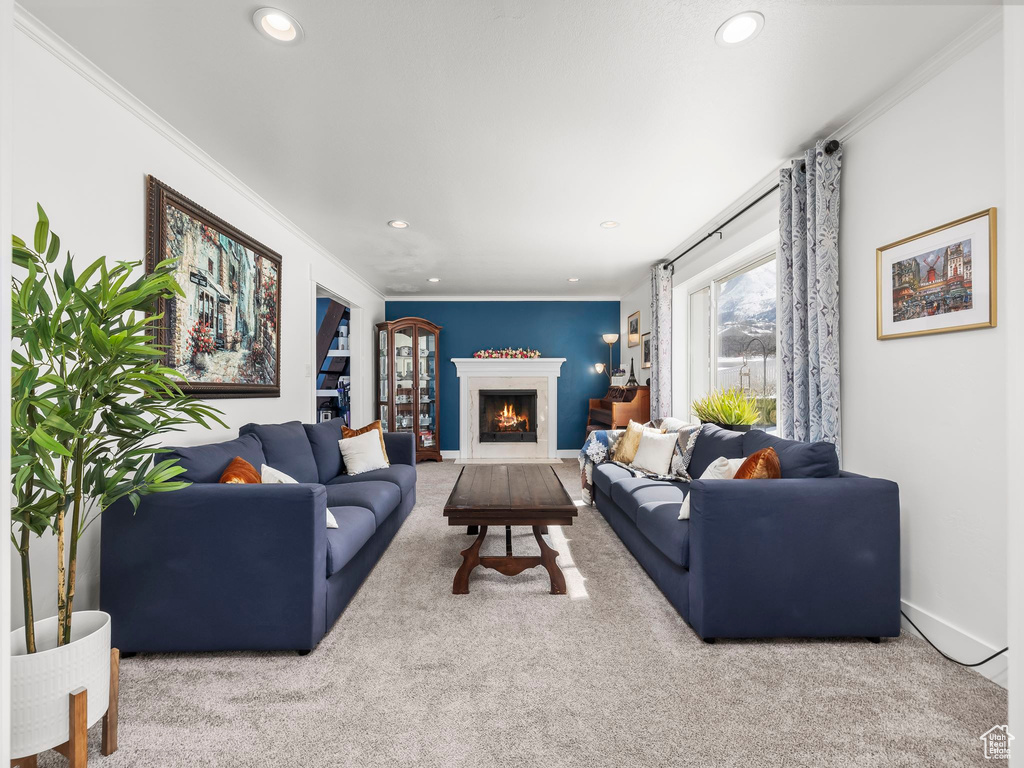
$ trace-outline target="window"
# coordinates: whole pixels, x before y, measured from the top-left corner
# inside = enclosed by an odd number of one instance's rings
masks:
[[[773,253],[730,273],[712,278],[689,294],[689,382],[690,400],[695,399],[712,390],[739,389],[757,400],[760,416],[756,427],[773,431],[776,425],[776,401],[778,386],[776,359],[776,261]]]

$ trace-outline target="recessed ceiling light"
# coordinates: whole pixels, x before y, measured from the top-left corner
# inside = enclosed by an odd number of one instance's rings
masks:
[[[608,221],[601,222],[600,226],[603,228],[615,228],[619,226],[619,222],[610,220]]]
[[[409,223],[405,221],[401,220],[392,220],[388,222],[388,226],[399,229],[409,228]]]
[[[430,277],[432,278],[428,278],[428,282],[435,283],[436,283],[440,282],[440,278],[434,277]]]
[[[575,283],[579,282],[580,278],[576,277],[570,277],[572,278],[568,278],[568,282],[573,283]]]
[[[302,29],[295,19],[288,14],[276,8],[265,7],[256,11],[253,16],[253,23],[259,31],[268,37],[278,42],[289,43],[295,43],[301,40],[303,35]]]
[[[721,25],[718,29],[715,36],[716,41],[719,45],[727,47],[735,46],[753,39],[762,30],[764,23],[764,17],[761,13],[754,11],[746,11],[733,16]]]

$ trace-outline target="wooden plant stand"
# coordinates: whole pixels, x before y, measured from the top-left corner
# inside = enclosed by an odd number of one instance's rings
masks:
[[[85,688],[79,688],[69,693],[69,740],[53,749],[68,758],[70,768],[86,768],[88,761],[88,705],[87,692]],[[111,652],[108,708],[102,719],[102,735],[101,752],[105,757],[117,751],[118,692],[119,680],[119,649],[113,648]],[[11,768],[37,768],[37,754],[11,760]]]

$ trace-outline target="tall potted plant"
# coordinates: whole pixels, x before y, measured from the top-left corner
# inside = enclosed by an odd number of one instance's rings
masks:
[[[60,239],[52,232],[41,206],[32,246],[15,236],[12,259],[21,272],[13,279],[12,324],[15,351],[12,356],[12,540],[20,558],[25,627],[12,633],[12,756],[32,755],[68,740],[68,691],[81,686],[88,689],[88,719],[90,726],[105,712],[110,650],[110,616],[98,611],[74,612],[78,543],[85,531],[109,505],[126,496],[136,508],[142,494],[179,490],[189,484],[173,479],[183,471],[173,459],[154,463],[155,437],[189,424],[221,423],[216,409],[184,396],[176,382],[180,375],[162,364],[163,349],[153,343],[161,316],[153,313],[158,299],[184,293],[173,277],[173,261],[161,262],[150,274],[139,274],[140,262],[116,262],[112,267],[103,256],[77,273],[70,253],[60,265]],[[49,530],[57,541],[57,615],[37,622],[34,617],[30,541]]]

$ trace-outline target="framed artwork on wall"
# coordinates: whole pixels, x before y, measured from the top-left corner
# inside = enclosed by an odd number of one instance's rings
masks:
[[[651,360],[651,332],[648,332],[641,335],[641,369],[648,369],[652,367]]]
[[[996,326],[997,301],[996,208],[991,208],[878,248],[876,252],[877,272],[877,338],[881,340]]]
[[[204,398],[280,397],[280,356],[281,256],[151,176],[148,180],[147,211],[147,271],[166,259],[177,259],[176,279],[184,294],[162,301],[156,310],[164,315],[157,342],[165,347],[165,364],[187,377],[181,388],[188,395]]]
[[[637,347],[640,343],[640,311],[630,314],[627,321],[627,343],[628,347]]]

